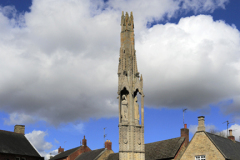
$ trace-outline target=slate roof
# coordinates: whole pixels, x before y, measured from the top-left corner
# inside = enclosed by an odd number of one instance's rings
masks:
[[[145,160],[152,160],[161,159],[174,158],[181,146],[184,141],[185,138],[183,137],[177,137],[179,138],[175,138],[161,141],[145,144]]]
[[[179,138],[175,138],[161,141],[145,144],[145,160],[152,160],[169,159],[174,158],[181,146],[184,141],[185,138],[183,137],[177,137]],[[109,155],[108,160],[118,160],[119,158],[119,153],[114,153]]]
[[[13,154],[21,155],[25,155],[37,157],[41,157],[40,155],[31,144],[27,139],[24,134],[23,134],[12,132],[1,130],[0,131],[0,153]]]
[[[235,142],[227,138],[216,135],[211,133],[205,132],[206,134],[209,138],[220,151],[225,157],[226,159],[235,160],[240,160],[240,142],[235,141]]]
[[[84,153],[78,156],[75,160],[93,160],[100,156],[106,149],[105,148],[101,148],[101,149],[94,150],[87,152]]]
[[[82,146],[77,147],[72,149],[67,150],[56,155],[49,160],[55,160],[69,156],[71,154],[80,148]]]

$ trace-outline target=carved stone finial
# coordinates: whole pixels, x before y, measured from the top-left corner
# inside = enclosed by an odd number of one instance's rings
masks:
[[[128,22],[129,17],[128,12],[126,12],[125,17],[125,21]]]
[[[130,17],[132,25],[133,23],[133,15],[131,11]]]

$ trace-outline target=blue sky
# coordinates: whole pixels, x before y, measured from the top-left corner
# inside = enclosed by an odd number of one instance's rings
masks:
[[[135,26],[135,34],[138,68],[144,79],[145,103],[145,143],[168,139],[180,136],[180,130],[183,126],[183,108],[189,108],[185,114],[185,121],[190,129],[190,138],[196,130],[198,116],[204,115],[207,129],[226,130],[226,121],[234,122],[228,126],[236,130],[233,133],[238,141],[240,134],[240,106],[240,31],[239,10],[240,0],[205,0],[200,2],[196,0],[154,0],[150,3],[140,0],[132,0],[120,2],[116,0],[104,1],[99,0],[92,2],[88,1],[30,0],[0,0],[0,71],[1,75],[0,86],[0,129],[12,131],[15,124],[26,124],[26,134],[42,155],[47,157],[51,153],[56,153],[56,149],[61,145],[66,150],[78,146],[84,135],[86,136],[88,145],[92,150],[103,147],[104,140],[103,135],[105,126],[107,135],[106,139],[112,140],[114,152],[118,152],[118,135],[117,76],[117,71],[120,42],[120,23],[121,11],[133,11]]]

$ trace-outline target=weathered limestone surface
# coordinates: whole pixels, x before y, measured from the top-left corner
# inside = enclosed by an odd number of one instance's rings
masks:
[[[134,24],[132,12],[129,16],[126,11],[126,14],[122,13],[121,22],[121,42],[119,62],[118,71],[118,87],[119,111],[119,160],[145,160],[144,135],[144,103],[143,82],[143,78],[139,76],[137,65],[135,45],[134,36]],[[139,112],[139,108],[137,96],[138,93],[141,94],[141,115]],[[141,124],[140,121],[140,115],[141,117]]]
[[[189,145],[186,150],[183,154],[181,158],[181,160],[195,160],[195,156],[200,155],[205,155],[207,160],[225,160],[225,158],[223,156],[215,146],[209,139],[205,133],[203,132],[205,131],[200,131],[202,132],[196,132],[195,136],[192,139],[191,143],[189,143]]]

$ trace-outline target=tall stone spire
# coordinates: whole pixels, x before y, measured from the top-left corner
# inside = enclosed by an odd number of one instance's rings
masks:
[[[142,74],[140,78],[137,66],[137,62],[135,46],[134,33],[134,24],[133,15],[131,11],[130,17],[126,11],[126,15],[122,11],[121,22],[121,42],[119,62],[118,71],[118,88],[119,110],[119,160],[145,160],[144,135],[144,100],[143,85],[143,81]],[[137,96],[138,92],[141,96],[141,113],[139,112],[139,108]],[[141,121],[139,120],[141,116]]]

